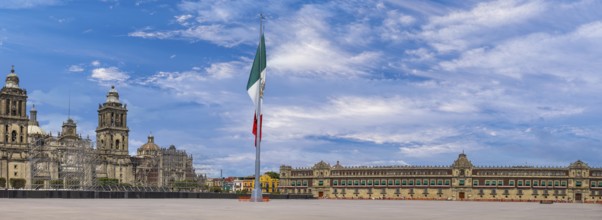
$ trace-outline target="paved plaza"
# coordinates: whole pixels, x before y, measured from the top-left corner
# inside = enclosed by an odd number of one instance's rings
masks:
[[[287,220],[306,219],[344,219],[348,220],[397,219],[445,219],[449,220],[460,219],[464,220],[471,219],[527,219],[532,220],[543,219],[547,220],[556,219],[602,219],[602,205],[588,204],[550,204],[528,203],[472,202],[440,201],[394,201],[372,200],[273,200],[267,203],[260,203],[240,202],[236,200],[216,199],[0,199],[0,219],[36,219],[53,220],[86,219],[90,220],[145,219],[243,219],[248,220],[283,219]]]

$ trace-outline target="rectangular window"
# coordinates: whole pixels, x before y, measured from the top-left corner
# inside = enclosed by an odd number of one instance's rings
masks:
[[[464,186],[465,184],[465,180],[459,180],[459,184],[460,186]]]
[[[448,186],[450,185],[450,180],[445,180],[445,185],[449,185]]]
[[[533,180],[533,186],[538,186],[539,185],[539,181],[537,180]],[[544,184],[545,186],[545,183]]]
[[[347,183],[348,186],[351,186],[352,184],[352,180],[348,180]]]
[[[561,181],[561,186],[567,186],[567,182],[565,181]]]
[[[359,181],[357,180],[355,180],[354,183],[354,185],[359,185]]]
[[[409,185],[414,185],[414,180],[409,180]]]
[[[293,182],[292,180],[291,185],[291,186],[295,186],[296,185],[294,180]]]
[[[490,181],[488,180],[485,181],[485,186],[489,186],[490,185]]]
[[[400,180],[395,180],[395,185],[400,185]]]
[[[430,182],[430,185],[434,185],[432,186],[436,185],[436,180],[432,179]]]
[[[510,180],[509,183],[510,186],[515,186],[515,184],[514,180]]]
[[[531,181],[530,180],[526,180],[525,183],[526,186],[531,186]]]
[[[595,181],[591,181],[590,183],[591,187],[595,187],[596,186],[596,182]]]
[[[378,180],[374,180],[374,185],[376,186],[380,185],[380,181]]]
[[[522,180],[518,180],[518,186],[523,186],[523,181]]]
[[[438,180],[437,183],[437,185],[443,185],[443,181],[442,180]]]
[[[388,185],[393,185],[393,180],[388,180]]]
[[[582,182],[580,181],[576,181],[576,187],[581,187],[582,186]]]
[[[303,186],[307,186],[308,184],[308,182],[307,181],[303,181]]]
[[[492,186],[496,186],[496,181],[494,180],[492,180],[491,183]]]
[[[423,185],[429,185],[429,181],[426,179],[423,180]]]
[[[421,183],[421,180],[416,180],[416,185],[421,185],[422,181]]]
[[[559,181],[554,181],[554,186],[559,186]]]
[[[366,181],[364,180],[363,181],[362,179],[361,184],[363,187],[366,183]]]
[[[341,183],[342,186],[345,186],[346,185],[346,181],[344,180],[342,180]]]
[[[319,180],[318,184],[319,186],[323,186],[323,180]]]
[[[602,181],[599,181],[598,183],[598,187],[602,187]]]
[[[333,185],[336,186],[338,185],[338,180],[333,180]]]
[[[381,185],[386,186],[386,180],[382,180],[381,183]]]
[[[405,179],[402,180],[402,185],[405,185],[403,186],[407,185],[407,183]]]
[[[546,181],[542,180],[541,182],[541,186],[546,186]],[[535,184],[534,185],[535,187]]]
[[[501,180],[498,181],[498,186],[503,186],[503,181]]]
[[[548,186],[552,186],[553,185],[553,181],[549,180],[548,182]]]
[[[478,186],[479,185],[479,181],[477,180],[473,180],[473,186]]]
[[[370,185],[372,185],[372,180],[368,180],[367,184]]]

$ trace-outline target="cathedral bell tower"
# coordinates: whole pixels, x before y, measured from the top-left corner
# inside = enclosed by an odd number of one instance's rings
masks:
[[[15,179],[25,179],[27,184],[31,181],[28,170],[28,126],[29,120],[26,113],[27,91],[19,87],[19,77],[15,74],[14,65],[6,78],[5,84],[0,91],[0,176],[6,180]],[[10,186],[10,182],[6,181]]]
[[[100,105],[98,111],[98,126],[96,130],[97,135],[96,140],[97,144],[97,148],[101,154],[116,155],[128,155],[128,142],[129,130],[127,126],[127,106],[119,102],[119,95],[114,86],[112,86],[110,91],[108,92],[106,102]]]
[[[6,82],[0,93],[0,135],[1,133],[0,142],[2,148],[26,149],[28,144],[27,139],[27,127],[29,120],[26,114],[27,91],[19,87],[19,79],[13,67],[10,74],[6,78]]]
[[[128,144],[129,130],[127,126],[127,106],[119,102],[119,95],[114,86],[112,86],[107,95],[106,102],[99,105],[98,114],[98,126],[96,130],[96,148],[102,161],[97,168],[97,177],[115,179],[122,183],[132,184],[134,182],[133,169],[133,165],[128,150]]]

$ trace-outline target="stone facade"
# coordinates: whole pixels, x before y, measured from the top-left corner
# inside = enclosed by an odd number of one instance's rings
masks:
[[[0,165],[0,178],[4,178],[10,186],[10,179],[30,179],[30,168],[28,162],[28,143],[27,139],[28,135],[27,131],[28,119],[26,113],[27,91],[19,86],[19,79],[13,67],[7,77],[5,85],[0,91],[0,156],[1,160]]]
[[[320,198],[373,199],[414,199],[437,200],[485,200],[530,201],[548,200],[562,202],[595,202],[602,201],[602,168],[590,168],[585,162],[577,161],[566,167],[539,167],[523,166],[501,167],[488,167],[474,166],[463,152],[450,166],[362,166],[344,167],[338,161],[334,166],[322,161],[309,168],[294,168],[284,165],[280,167],[280,184],[279,189],[281,193],[296,194],[308,193]]]
[[[148,141],[137,150],[137,155],[132,158],[135,167],[136,185],[151,187],[172,187],[177,181],[197,181],[197,176],[194,172],[192,156],[187,154],[184,150],[176,150],[176,146],[172,145],[168,148],[161,148],[154,143],[154,136],[148,136]]]
[[[128,152],[129,146],[128,142],[129,134],[129,129],[127,126],[127,105],[120,103],[118,93],[113,86],[107,95],[106,103],[99,104],[98,113],[98,126],[96,130],[97,151],[102,163],[97,166],[97,176],[106,178],[117,179],[121,183],[126,183],[130,184],[134,182],[133,165]]]
[[[175,181],[190,180],[196,180],[192,156],[181,150],[177,150],[173,145],[168,148],[160,148],[154,144],[154,137],[149,137],[149,142],[140,148],[137,156],[129,156],[129,129],[127,125],[127,105],[120,103],[119,94],[113,86],[109,91],[104,102],[98,106],[98,125],[96,131],[96,147],[89,137],[83,138],[77,131],[77,123],[69,117],[63,124],[61,132],[54,136],[40,128],[37,118],[37,111],[33,105],[28,118],[26,113],[27,91],[19,86],[19,79],[13,68],[6,78],[6,82],[0,93],[0,179],[8,179],[7,183],[9,188],[15,187],[10,184],[10,180],[25,180],[25,188],[68,188],[77,189],[99,187],[99,179],[114,181],[122,185],[142,186],[171,187]],[[149,151],[149,143],[157,147]]]

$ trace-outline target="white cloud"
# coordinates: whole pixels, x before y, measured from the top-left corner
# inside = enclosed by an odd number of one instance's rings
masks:
[[[3,0],[1,1],[0,2],[0,8],[11,9],[17,9],[30,8],[46,6],[56,5],[61,3],[63,1],[57,0]]]
[[[71,65],[70,67],[69,65],[68,71],[71,72],[82,72],[84,71],[84,67],[83,69],[82,65]]]
[[[515,0],[500,0],[492,2],[480,3],[469,11],[456,11],[443,16],[432,17],[429,22],[423,27],[423,31],[418,35],[433,47],[442,53],[470,48],[474,45],[479,45],[485,42],[489,42],[505,34],[497,32],[497,28],[507,27],[513,25],[525,22],[544,12],[546,5],[541,1],[526,1],[526,2]]]
[[[444,144],[426,145],[414,147],[400,147],[400,151],[405,155],[409,157],[431,157],[436,154],[453,153],[463,152],[464,150],[468,150],[472,151],[476,150],[476,149],[463,143],[442,143]]]
[[[101,65],[101,62],[97,60],[95,60],[91,62],[91,65],[95,67],[97,67]]]
[[[233,47],[245,42],[249,43],[258,37],[250,33],[253,33],[253,28],[247,27],[229,27],[219,24],[212,24],[210,25],[200,25],[183,30],[163,31],[140,30],[129,33],[128,36],[134,37],[164,39],[183,39],[202,40],[209,41],[215,44],[226,47]]]
[[[185,99],[192,100],[199,103],[208,104],[217,104],[227,102],[233,99],[233,93],[223,88],[230,88],[230,83],[237,83],[233,77],[235,76],[239,77],[247,75],[248,65],[251,61],[241,59],[244,61],[237,61],[214,63],[203,69],[199,68],[194,68],[190,71],[176,72],[160,72],[146,79],[140,83],[144,85],[152,85],[164,89],[172,91],[179,97]]]
[[[267,46],[271,51],[268,58],[272,68],[278,73],[290,75],[290,74],[329,77],[354,76],[367,75],[370,70],[378,64],[382,54],[376,51],[372,51],[350,52],[339,46],[337,42],[331,40],[333,35],[337,35],[327,21],[332,16],[330,11],[322,9],[317,6],[309,5],[302,8],[292,17],[279,21],[273,25],[274,29],[273,31],[281,34],[272,40],[274,47]]]
[[[411,34],[407,31],[407,27],[415,23],[416,19],[414,17],[402,13],[397,10],[391,10],[386,12],[386,18],[382,21],[382,25],[380,28],[380,35],[382,39],[390,41],[397,42],[410,38]]]
[[[553,35],[542,33],[536,33],[520,38],[511,39],[492,48],[481,48],[465,51],[458,59],[440,62],[441,67],[447,71],[468,71],[476,73],[494,73],[515,78],[521,78],[527,75],[553,75],[570,80],[578,79],[587,82],[601,83],[601,79],[597,71],[602,68],[602,64],[597,62],[602,44],[599,40],[602,36],[602,22],[592,22],[578,27],[573,31],[565,34]]]
[[[92,70],[91,78],[96,81],[104,85],[106,85],[110,83],[116,83],[121,84],[126,83],[124,82],[130,78],[130,77],[127,73],[120,70],[116,67],[108,67],[106,68],[96,68]]]
[[[186,26],[190,24],[188,21],[189,19],[193,17],[193,16],[189,14],[187,14],[183,15],[175,16],[177,22],[182,25]]]

